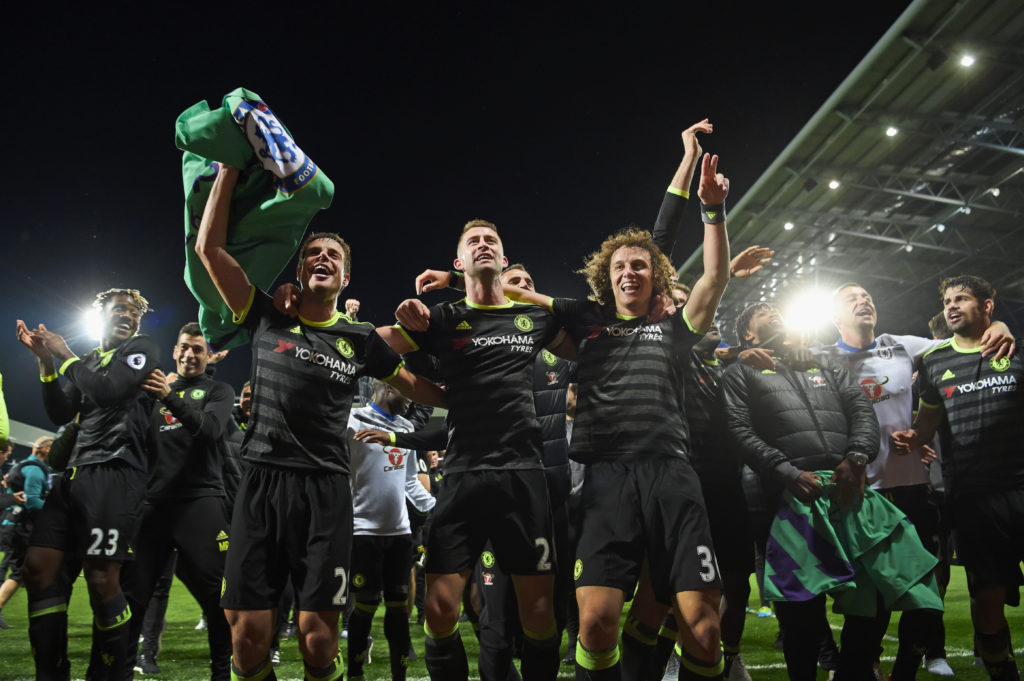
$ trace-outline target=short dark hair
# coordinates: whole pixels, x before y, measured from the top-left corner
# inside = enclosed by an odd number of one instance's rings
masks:
[[[139,308],[140,316],[145,314],[153,309],[149,305],[148,301],[142,296],[138,290],[126,288],[112,288],[105,291],[98,293],[94,299],[93,306],[99,309],[103,308],[107,302],[116,296],[121,295],[129,298]]]
[[[934,339],[946,339],[952,337],[953,333],[949,327],[945,317],[944,312],[939,312],[930,319],[928,324],[931,334]]]
[[[735,325],[735,331],[737,338],[737,342],[742,346],[748,345],[746,338],[750,323],[754,315],[758,312],[764,310],[776,310],[775,306],[766,302],[757,302],[746,307],[737,318]]]
[[[996,291],[990,283],[983,279],[973,275],[962,274],[956,276],[944,278],[939,285],[939,289],[940,299],[944,296],[946,291],[951,288],[968,290],[979,302],[989,299],[995,300]]]
[[[513,263],[504,268],[503,273],[512,270],[520,270],[528,273],[529,271],[525,265],[521,263]]]
[[[183,327],[181,327],[178,333],[178,337],[183,335],[204,337],[204,335],[198,322],[187,322]]]
[[[477,218],[469,221],[464,225],[457,244],[457,252],[465,233],[474,228],[484,228],[492,230],[497,235],[500,241],[501,237],[495,224],[486,220]]]
[[[351,250],[349,246],[340,235],[332,232],[315,232],[308,235],[301,244],[299,250],[299,260],[301,261],[305,256],[306,250],[311,242],[318,239],[327,239],[334,240],[341,247],[343,254],[343,260],[342,275],[351,274]]]

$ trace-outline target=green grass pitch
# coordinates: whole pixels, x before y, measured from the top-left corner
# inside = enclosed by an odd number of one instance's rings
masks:
[[[199,617],[199,608],[181,583],[176,580],[172,589],[159,664],[162,670],[160,675],[147,677],[137,674],[136,678],[150,678],[160,681],[208,680],[208,662],[205,632],[194,630]],[[957,681],[980,681],[988,678],[983,669],[973,666],[972,634],[963,569],[954,567],[952,580],[947,594],[945,620],[949,661],[955,672]],[[0,631],[0,681],[31,680],[34,671],[27,636],[26,599],[22,588],[3,610],[3,616],[15,628]],[[776,619],[748,615],[743,643],[743,655],[754,681],[783,681],[786,677],[782,653],[771,648],[777,633]],[[91,617],[84,582],[79,578],[70,607],[70,654],[72,662],[72,678],[84,679],[91,634]],[[373,662],[365,668],[365,678],[370,680],[390,679],[386,642],[383,632],[383,608],[379,608],[372,632],[375,642]],[[303,679],[303,670],[295,639],[287,639],[282,644],[282,664],[276,671],[278,679]],[[1018,660],[1024,659],[1024,611],[1019,608],[1006,608]],[[413,681],[427,679],[423,660],[423,631],[412,622],[411,627],[415,647],[420,657],[409,665],[408,680]],[[894,617],[884,644],[882,670],[888,672],[895,649],[895,631],[897,618]],[[469,624],[463,624],[462,635],[470,658],[471,678],[475,675],[476,641]],[[558,679],[574,679],[572,667],[562,666]],[[937,679],[921,669],[918,679]],[[840,618],[831,615],[834,629],[840,625]],[[755,587],[750,604],[756,608],[756,591]],[[820,672],[819,679],[827,678],[825,672]]]

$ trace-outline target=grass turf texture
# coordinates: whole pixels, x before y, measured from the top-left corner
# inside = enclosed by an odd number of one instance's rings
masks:
[[[136,678],[149,678],[165,681],[205,680],[209,678],[206,632],[194,630],[200,614],[199,608],[181,583],[175,580],[171,594],[159,663],[161,674],[152,676],[136,674]],[[947,652],[958,681],[979,681],[989,678],[983,669],[973,666],[973,632],[970,621],[969,604],[963,570],[955,566],[946,599]],[[0,631],[0,681],[31,680],[34,670],[28,642],[25,591],[20,589],[3,610],[3,617],[15,628]],[[777,620],[748,615],[743,642],[743,657],[755,681],[783,681],[786,677],[782,652],[771,648],[777,634]],[[91,616],[84,582],[80,578],[76,583],[69,613],[69,643],[73,679],[84,678],[91,638]],[[390,679],[386,640],[383,631],[383,607],[379,607],[371,634],[375,640],[372,663],[364,668],[366,680]],[[296,642],[294,638],[281,642],[282,665],[276,669],[277,679],[303,679],[303,669]],[[1024,611],[1020,608],[1006,608],[1019,665],[1024,658]],[[409,664],[408,681],[427,679],[423,657],[423,631],[412,622],[410,626],[418,659]],[[884,645],[882,668],[888,674],[896,647],[895,631],[898,617],[894,615]],[[461,634],[469,655],[471,678],[476,674],[477,643],[470,625],[462,624]],[[558,679],[573,679],[574,675],[571,667],[562,665]],[[939,679],[921,669],[918,679]],[[834,630],[841,625],[841,618],[830,615]],[[755,586],[750,605],[757,609]],[[819,679],[827,678],[826,672],[819,671]]]

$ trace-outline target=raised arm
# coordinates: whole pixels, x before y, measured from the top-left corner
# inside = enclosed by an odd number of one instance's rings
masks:
[[[669,257],[674,266],[678,266],[672,256],[677,233],[683,223],[685,207],[689,198],[689,190],[697,164],[701,157],[702,150],[697,137],[697,133],[711,133],[714,129],[707,118],[689,127],[681,133],[684,149],[684,155],[668,187],[658,214],[652,234],[655,243],[664,254]]]
[[[704,271],[694,286],[684,309],[687,318],[695,329],[702,333],[708,329],[712,322],[719,303],[730,278],[730,251],[725,219],[725,200],[729,191],[729,179],[717,171],[718,157],[705,154],[703,158],[700,184],[698,192],[701,202],[701,215],[705,224],[703,253]]]
[[[244,312],[249,302],[251,285],[247,275],[235,259],[226,250],[227,231],[230,203],[239,175],[239,170],[222,164],[213,183],[204,211],[197,236],[195,250],[223,299],[236,316]]]

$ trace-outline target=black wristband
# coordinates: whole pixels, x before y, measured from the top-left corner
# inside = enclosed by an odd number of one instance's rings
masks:
[[[701,218],[704,223],[709,224],[717,224],[725,222],[726,216],[725,203],[710,205],[701,202]]]
[[[465,280],[463,272],[456,270],[450,270],[449,273],[450,277],[448,287],[455,290],[465,291]]]

